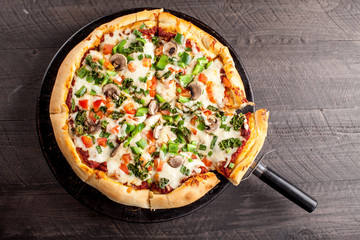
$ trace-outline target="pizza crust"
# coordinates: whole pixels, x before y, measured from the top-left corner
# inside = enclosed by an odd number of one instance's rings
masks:
[[[267,135],[268,121],[269,112],[265,109],[261,109],[253,113],[252,113],[248,123],[251,130],[251,134],[249,139],[244,147],[242,151],[234,162],[235,166],[229,178],[228,178],[234,185],[238,185],[245,174],[253,162],[260,151],[265,141],[266,135]]]
[[[151,209],[159,209],[176,208],[184,206],[190,204],[194,202],[203,196],[220,182],[214,173],[210,172],[198,175],[190,178],[185,182],[178,188],[167,194],[157,194],[150,191],[150,205]]]
[[[86,183],[92,186],[97,189],[109,198],[114,201],[121,204],[139,207],[144,208],[150,208],[149,201],[149,196],[150,190],[148,189],[137,190],[131,187],[126,186],[109,178],[104,172],[96,170],[86,181]]]

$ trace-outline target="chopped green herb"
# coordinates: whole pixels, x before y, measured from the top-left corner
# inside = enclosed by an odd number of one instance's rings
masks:
[[[226,150],[230,148],[240,147],[242,144],[241,140],[238,138],[230,138],[228,139],[222,140],[219,144],[220,149],[222,150]]]
[[[109,138],[110,135],[111,134],[105,131],[102,131],[99,135],[99,137],[102,137]]]
[[[101,128],[105,130],[106,130],[106,128],[108,124],[108,121],[107,123],[106,119],[102,121],[101,122]]]
[[[75,109],[75,103],[74,99],[71,99],[71,110],[74,111]]]
[[[142,24],[142,25],[138,28],[143,29],[147,26],[143,23]]]
[[[245,119],[245,115],[241,113],[239,114],[234,114],[233,118],[231,119],[230,124],[232,124],[235,131],[241,130],[240,129],[244,123]]]
[[[159,188],[164,189],[167,184],[168,184],[169,180],[170,179],[164,178],[160,178],[159,183],[158,184]]]
[[[138,37],[141,37],[142,35],[142,33],[136,29],[134,29],[133,32],[134,35]]]
[[[155,45],[157,45],[159,40],[158,36],[154,36],[153,38],[152,36],[152,43]]]
[[[211,142],[210,147],[212,150],[215,146],[216,142],[218,138],[215,134]]]
[[[180,169],[180,172],[185,175],[189,176],[190,174],[190,168],[189,170],[186,166],[182,165]]]
[[[143,54],[139,54],[141,55],[138,55],[138,60],[142,60],[144,58]]]
[[[95,96],[96,94],[97,96],[97,92],[93,89],[91,89],[90,94],[91,95]]]
[[[220,128],[224,129],[226,131],[230,131],[230,128],[232,127],[225,125],[227,124],[221,124]]]
[[[208,154],[209,157],[211,157],[213,153],[213,151],[209,151]]]
[[[143,38],[138,37],[137,39],[136,37],[136,41],[139,41],[143,43],[144,44],[146,44],[146,40]]]
[[[117,111],[113,111],[112,114],[109,115],[110,118],[114,120],[117,120],[125,115],[125,113],[121,113]]]
[[[148,58],[152,59],[152,56],[148,54],[145,54],[145,57]]]
[[[207,149],[206,145],[200,144],[199,149],[200,150],[204,151],[205,150]]]

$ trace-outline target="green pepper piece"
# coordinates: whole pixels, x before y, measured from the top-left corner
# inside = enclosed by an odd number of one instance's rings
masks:
[[[173,122],[173,118],[171,116],[167,115],[162,115],[163,119],[168,122],[172,123]]]
[[[211,142],[210,147],[212,150],[215,146],[216,142],[218,138],[215,134]]]
[[[88,72],[86,68],[84,67],[86,66],[82,66],[81,68],[76,71],[77,75],[81,78],[84,78],[87,74]]]
[[[194,68],[192,72],[192,74],[196,75],[200,73],[204,70],[205,67],[200,65],[201,64],[197,64]]]
[[[177,33],[174,39],[175,41],[176,42],[180,44],[183,44],[184,40],[184,35],[180,33]]]
[[[168,148],[166,144],[165,143],[163,144],[162,145],[160,149],[160,152],[161,150],[164,154],[165,156],[168,150]]]
[[[180,62],[182,62],[187,65],[189,65],[190,61],[191,61],[191,57],[190,54],[189,54],[186,52],[184,52],[181,57]]]
[[[115,71],[111,71],[107,70],[106,72],[109,76],[113,76],[117,75],[117,72]]]
[[[179,96],[178,102],[183,103],[189,102],[190,100],[190,98],[181,96]]]
[[[125,133],[128,134],[132,132],[135,128],[135,125],[125,122],[127,123],[125,123],[126,125]]]
[[[137,125],[131,135],[133,137],[139,133],[145,128],[145,124],[143,123],[141,123]]]
[[[168,146],[169,144],[169,148],[168,148],[170,153],[178,153],[178,147],[179,145],[175,143],[169,143]]]
[[[235,165],[235,164],[231,162],[230,164],[229,162],[228,168],[233,169]]]
[[[193,79],[193,75],[191,74],[185,74],[187,75],[183,75],[179,76],[179,80],[182,86],[186,87]]]
[[[137,142],[136,141],[137,146],[143,149],[147,146],[147,142],[143,137],[142,139]]]
[[[139,147],[130,147],[130,148],[132,152],[133,153],[137,155],[137,154],[141,154],[142,153],[142,149]]]
[[[138,117],[143,116],[148,112],[148,108],[144,107],[139,107],[141,108],[138,108],[136,113],[135,116]]]
[[[165,102],[165,100],[161,95],[156,93],[155,97],[158,102],[161,103]]]
[[[205,68],[207,69],[212,65],[213,61],[211,61],[207,63]]]
[[[206,127],[205,123],[204,122],[200,122],[197,127],[197,129],[202,130],[200,131],[204,131]]]
[[[156,65],[156,69],[160,70],[164,70],[168,62],[167,59],[168,61],[168,56],[164,54],[160,56],[160,58]]]
[[[198,64],[202,65],[200,66],[205,66],[208,62],[208,60],[205,56],[197,59]]]
[[[196,145],[194,144],[188,143],[187,146],[187,151],[190,152],[194,152],[196,149]]]
[[[117,53],[122,53],[124,49],[124,45],[128,42],[126,40],[122,40],[118,45],[114,47],[115,48],[116,47],[116,49],[115,49]],[[114,49],[113,49],[113,53],[114,53]]]
[[[75,94],[75,96],[79,98],[83,96],[87,91],[87,88],[84,86],[82,86]]]

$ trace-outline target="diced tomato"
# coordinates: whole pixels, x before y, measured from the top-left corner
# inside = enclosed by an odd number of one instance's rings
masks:
[[[129,102],[131,103],[129,103],[125,105],[124,104],[124,109],[126,112],[126,113],[130,114],[134,114],[136,113],[136,109],[135,111],[133,103]]]
[[[110,131],[115,134],[116,132],[116,134],[119,133],[119,127],[121,126],[118,125],[112,128],[111,129]]]
[[[212,166],[212,162],[206,158],[203,158],[201,161],[206,165],[204,166],[211,167]]]
[[[213,87],[214,83],[212,81],[208,81],[206,84],[206,91],[208,95],[209,100],[213,103],[216,103],[216,101],[213,94]]]
[[[190,40],[188,39],[187,38],[185,46],[191,48],[192,48],[192,45]]]
[[[155,142],[155,138],[153,136],[153,131],[151,130],[149,130],[146,135],[146,136],[151,142]]]
[[[91,138],[87,136],[82,136],[81,139],[86,148],[89,148],[93,146],[93,142]]]
[[[222,82],[226,87],[231,88],[231,84],[229,80],[225,77],[223,77],[222,80]]]
[[[193,159],[197,159],[197,156],[194,154],[192,154],[191,157]]]
[[[189,89],[185,88],[183,88],[181,92],[181,96],[191,98],[191,91]]]
[[[89,111],[89,118],[94,122],[98,121],[97,120],[95,117],[95,113],[91,111],[90,113]]]
[[[148,168],[148,171],[152,171],[152,167],[151,164]]]
[[[182,71],[180,70],[176,70],[171,67],[167,68],[172,72],[174,73],[175,72],[176,73]]]
[[[102,111],[98,111],[97,113],[96,111],[96,115],[100,117],[100,119],[102,119],[106,116],[105,115]]]
[[[207,116],[211,115],[213,113],[209,110],[205,110],[203,113]]]
[[[123,162],[127,164],[128,163],[131,161],[131,157],[130,154],[123,154],[121,159],[122,159]]]
[[[168,110],[162,110],[161,113],[165,115],[170,115],[170,111]]]
[[[151,58],[143,58],[143,66],[146,67],[151,67]]]
[[[112,53],[112,50],[115,45],[111,44],[104,44],[103,47],[103,51],[104,55],[106,55]]]
[[[149,155],[150,154],[154,152],[155,152],[156,149],[155,145],[151,145],[148,150]]]
[[[107,138],[98,138],[97,141],[98,145],[104,147],[106,147]]]
[[[114,67],[108,59],[104,58],[104,64],[105,68],[107,68],[109,70],[113,70],[114,68]]]
[[[136,71],[136,67],[134,63],[129,63],[128,66],[129,71],[131,72],[135,72]]]
[[[194,116],[190,121],[191,125],[195,125],[196,124],[197,116]]]
[[[208,80],[208,79],[204,73],[200,73],[198,78],[200,82],[204,83],[205,85],[206,83]]]
[[[147,90],[149,90],[149,93],[151,97],[155,97],[156,93],[156,88],[157,78],[154,76],[152,79],[147,81]]]
[[[162,54],[163,52],[163,45],[161,46],[157,48],[156,48],[154,52],[156,56],[158,56]]]
[[[195,135],[197,134],[197,130],[193,128],[191,128],[191,132]]]
[[[163,166],[165,162],[166,161],[162,161],[159,159],[155,159],[154,161],[154,165],[156,169],[156,171],[160,172],[161,171],[162,171]]]
[[[129,175],[129,171],[127,167],[127,164],[123,163],[121,163],[120,168],[120,169],[128,175]]]
[[[88,99],[81,99],[80,101],[79,99],[79,104],[82,108],[87,110],[88,108]]]
[[[98,111],[100,106],[103,101],[102,99],[98,100],[97,100],[93,102],[93,107],[95,112],[97,112]]]

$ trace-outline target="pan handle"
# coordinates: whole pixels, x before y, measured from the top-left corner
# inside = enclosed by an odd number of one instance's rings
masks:
[[[253,173],[268,185],[293,202],[305,210],[310,213],[314,211],[317,206],[317,201],[306,193],[301,190],[285,179],[270,168],[260,163],[259,163],[255,169]]]

